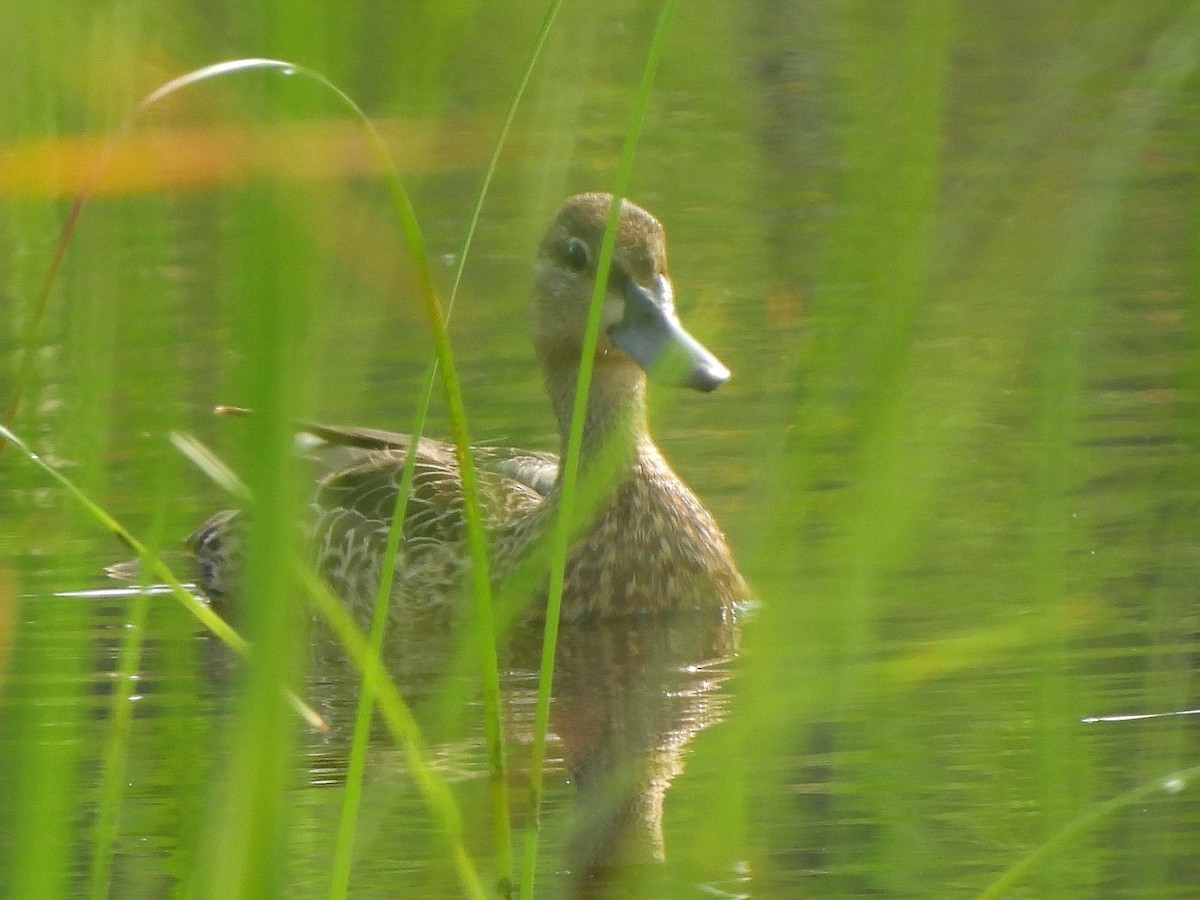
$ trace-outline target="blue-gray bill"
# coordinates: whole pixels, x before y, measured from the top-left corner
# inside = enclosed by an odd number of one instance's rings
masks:
[[[623,275],[622,291],[625,301],[624,316],[607,331],[613,343],[655,378],[705,392],[713,391],[731,377],[730,370],[684,328],[675,312],[670,281],[664,277],[657,278],[653,290],[639,284],[630,276]]]

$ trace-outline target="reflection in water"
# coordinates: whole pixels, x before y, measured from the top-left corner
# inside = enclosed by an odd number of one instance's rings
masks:
[[[684,750],[697,732],[721,719],[724,709],[720,686],[729,674],[726,665],[736,653],[736,626],[730,617],[709,614],[603,622],[566,628],[559,635],[552,726],[562,745],[564,760],[576,788],[576,809],[566,851],[567,866],[581,894],[595,895],[633,866],[664,859],[662,823],[664,796],[673,779],[682,771]],[[532,628],[514,641],[514,653],[534,661],[540,645],[540,632]]]
[[[726,697],[722,689],[737,649],[738,627],[732,615],[711,613],[652,616],[562,626],[559,637],[550,725],[573,789],[572,808],[561,851],[555,851],[555,828],[548,828],[544,851],[562,858],[555,870],[566,873],[572,897],[603,897],[664,859],[663,812],[666,790],[684,767],[684,752],[695,734],[724,717]],[[445,627],[399,632],[385,646],[386,664],[419,716],[437,758],[477,768],[464,776],[478,777],[484,765],[475,745],[459,744],[474,670],[474,658],[457,631]],[[310,780],[334,784],[342,779],[357,697],[357,680],[338,648],[326,639],[316,639],[308,698],[331,723],[333,736],[319,739],[310,763]],[[505,654],[510,742],[520,748],[532,740],[532,704],[542,640],[540,624],[521,627],[510,639]],[[391,754],[376,750],[371,765],[389,769]],[[523,756],[514,753],[513,777],[522,780]],[[514,790],[514,799],[519,805],[524,793]],[[529,812],[517,809],[518,820]]]

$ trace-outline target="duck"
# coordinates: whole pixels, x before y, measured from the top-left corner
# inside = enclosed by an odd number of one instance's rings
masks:
[[[651,436],[647,419],[647,375],[707,393],[728,381],[731,371],[683,327],[676,311],[662,224],[642,207],[622,199],[582,431],[579,478],[582,514],[572,525],[560,616],[566,622],[698,611],[726,615],[750,595],[723,531],[695,494],[673,470]],[[314,443],[338,458],[339,464],[318,478],[309,507],[309,544],[314,566],[361,620],[370,619],[407,454],[416,455],[390,593],[389,616],[397,623],[420,614],[445,615],[461,605],[470,566],[458,463],[452,444],[375,429],[309,424],[301,428]],[[555,214],[535,254],[529,318],[534,350],[562,443],[566,447],[601,245],[614,198],[602,192],[568,197]],[[494,584],[510,584],[527,572],[526,618],[538,619],[545,606],[546,572],[529,561],[543,557],[561,505],[562,471],[557,454],[481,445],[472,449],[489,547],[489,573]],[[235,509],[213,515],[189,539],[199,586],[211,599],[235,593],[243,516]]]

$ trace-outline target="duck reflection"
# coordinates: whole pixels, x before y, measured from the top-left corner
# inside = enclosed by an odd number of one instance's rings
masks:
[[[559,633],[550,725],[553,756],[559,754],[573,794],[564,828],[546,825],[542,851],[554,857],[570,897],[605,897],[656,870],[667,854],[663,834],[664,802],[671,783],[683,771],[688,746],[695,734],[724,718],[728,697],[724,689],[737,651],[738,629],[734,614],[724,610],[564,624]],[[455,629],[433,629],[419,636],[403,631],[385,644],[385,662],[417,713],[433,755],[465,779],[477,778],[481,759],[478,736],[465,740],[460,735],[476,730],[466,722],[477,682],[474,650]],[[329,638],[316,640],[308,697],[333,726],[330,736],[313,740],[310,768],[312,783],[341,783],[358,695],[358,679],[338,646]],[[512,796],[517,829],[533,814],[523,804],[527,761],[522,750],[532,743],[534,698],[542,641],[541,624],[530,623],[515,630],[504,651],[507,734],[511,747]],[[376,780],[389,780],[386,771],[403,763],[381,744],[387,739],[380,730],[369,764]],[[549,817],[561,826],[563,817]]]
[[[664,798],[672,780],[683,770],[686,747],[699,731],[723,718],[727,698],[720,687],[730,674],[729,665],[736,653],[737,631],[732,615],[694,614],[628,620],[607,620],[564,627],[559,636],[550,726],[560,741],[565,766],[576,789],[575,808],[563,856],[573,884],[584,896],[600,896],[607,885],[620,882],[629,869],[664,860],[663,817]],[[541,629],[529,628],[514,639],[514,654],[534,661],[540,649]]]

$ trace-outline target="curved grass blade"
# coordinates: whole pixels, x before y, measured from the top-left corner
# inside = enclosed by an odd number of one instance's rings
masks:
[[[0,437],[17,448],[33,463],[68,492],[75,502],[119,540],[134,551],[153,574],[169,587],[180,604],[210,632],[240,656],[246,657],[251,651],[251,647],[227,622],[184,587],[167,564],[61,472],[44,461],[8,427],[0,424]],[[288,690],[286,696],[289,703],[308,724],[319,731],[328,731],[328,726],[319,715]]]
[[[436,359],[427,372],[411,431],[412,439],[406,458],[385,552],[369,639],[372,652],[379,658],[387,615],[387,606],[403,522],[415,467],[415,451],[424,429],[438,368]],[[357,709],[346,780],[345,797],[333,865],[331,896],[334,900],[347,896],[354,829],[359,803],[373,695],[365,681]],[[484,203],[518,108],[562,2],[555,0],[549,6],[522,72],[487,165],[474,208],[471,213],[447,302],[446,319],[448,325]],[[500,720],[500,709],[484,709],[489,719]],[[498,703],[499,697],[488,694],[484,699],[485,704]],[[498,633],[477,638],[497,641]],[[508,810],[497,809],[496,814],[503,812],[507,823]],[[512,894],[510,887],[502,893]]]
[[[296,559],[295,574],[318,612],[333,631],[362,676],[363,690],[371,693],[386,725],[403,749],[410,774],[436,819],[450,847],[452,859],[466,895],[472,898],[483,898],[487,896],[465,846],[462,821],[452,793],[445,781],[429,763],[423,749],[419,727],[395,685],[389,678],[379,658],[379,653],[360,632],[339,600],[308,566]]]
[[[317,73],[310,73],[352,107],[366,130],[370,144],[378,159],[407,243],[434,343],[437,367],[440,371],[459,471],[471,572],[471,588],[477,627],[483,638],[478,641],[485,705],[490,779],[492,787],[493,819],[498,877],[503,885],[513,883],[512,856],[506,765],[500,707],[499,662],[494,638],[495,628],[486,536],[483,525],[481,500],[473,460],[460,380],[454,364],[445,315],[434,281],[423,239],[411,202],[380,137],[367,117],[346,95]]]
[[[1042,862],[1061,850],[1077,838],[1087,833],[1105,819],[1120,810],[1141,802],[1161,792],[1167,794],[1178,794],[1189,786],[1200,774],[1200,766],[1195,766],[1145,783],[1105,802],[1096,804],[1082,813],[1028,855],[1014,864],[984,889],[978,896],[980,900],[993,900],[1002,896],[1009,891]]]
[[[218,77],[249,71],[266,70],[306,78],[330,92],[358,120],[392,199],[414,269],[440,369],[460,473],[468,547],[471,561],[471,583],[479,629],[488,639],[479,641],[482,675],[489,713],[487,723],[499,876],[504,883],[512,883],[512,859],[502,727],[499,716],[499,668],[495,642],[487,546],[460,382],[454,364],[445,320],[415,211],[380,134],[362,109],[342,90],[316,70],[281,60],[262,58],[244,58],[208,65],[172,79],[144,97],[108,143],[97,162],[89,186],[77,197],[62,231],[59,244],[41,294],[33,328],[39,328],[65,252],[95,182],[116,145],[142,113],[178,91]],[[27,351],[18,369],[18,376],[6,414],[5,423],[15,417],[31,365],[32,354]],[[0,453],[3,449],[4,434],[0,432]]]
[[[128,134],[138,117],[164,98],[187,86],[227,73],[274,65],[274,61],[258,59],[245,59],[224,62],[196,70],[165,83],[142,99],[104,145],[82,190],[74,199],[65,221],[36,301],[35,310],[30,319],[28,335],[18,361],[16,374],[1,424],[10,428],[14,422],[31,375],[38,335],[48,310],[50,294],[58,278],[66,253],[84,209],[93,194],[98,181],[119,142]],[[8,438],[0,433],[0,457],[7,446]],[[290,67],[285,62],[278,66]]]

